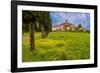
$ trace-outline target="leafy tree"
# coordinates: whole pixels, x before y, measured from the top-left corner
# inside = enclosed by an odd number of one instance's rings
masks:
[[[79,23],[78,28],[81,28],[83,26],[80,24]]]
[[[33,13],[29,11],[23,11],[22,16],[23,26],[22,24],[23,28],[22,26],[24,32],[25,31],[30,31],[30,44],[31,50],[35,49],[34,36],[34,26],[36,19],[35,15],[31,14]],[[29,30],[27,30],[27,28],[29,25]]]
[[[40,17],[41,19],[40,20],[41,26],[42,38],[48,37],[47,36],[48,34],[51,30],[51,26],[52,28],[51,24],[50,15],[49,17],[49,12],[43,12],[41,13],[42,17]]]
[[[36,31],[41,31],[42,33],[42,37],[44,40],[45,36],[46,38],[47,36],[49,32],[49,30],[50,32],[52,27],[51,24],[51,18],[50,20],[49,12],[38,11],[37,13],[36,20],[37,24],[35,28]],[[33,13],[34,13],[34,12],[33,11]],[[38,27],[37,28],[37,26],[38,26]]]
[[[34,32],[37,31],[42,32],[42,37],[44,40],[45,36],[46,38],[49,32],[50,32],[52,27],[51,22],[51,21],[50,17],[49,12],[37,11],[28,11],[24,10],[22,13],[22,15],[23,25],[22,23],[23,32],[30,32],[30,42],[31,50],[35,49],[34,36]]]

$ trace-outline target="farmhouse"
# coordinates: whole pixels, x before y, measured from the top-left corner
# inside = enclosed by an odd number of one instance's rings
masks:
[[[52,27],[52,31],[76,31],[77,29],[77,27],[72,24],[68,22],[67,23],[67,19],[65,22],[57,25],[55,25]]]
[[[74,26],[76,25],[70,23],[66,20],[65,22],[57,25],[55,25],[52,27],[52,31],[68,31],[77,32],[75,31],[82,32],[86,32],[87,31],[80,23],[78,26]]]

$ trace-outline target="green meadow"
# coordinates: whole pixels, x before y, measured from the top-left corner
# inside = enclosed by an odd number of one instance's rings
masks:
[[[36,32],[35,35],[35,50],[31,51],[30,48],[30,42],[29,33],[24,33],[22,39],[23,37],[22,42],[22,61],[24,62],[28,62],[43,61],[49,61],[64,60],[73,60],[88,59],[90,58],[90,33],[84,32],[50,32],[46,38],[44,39],[43,40],[40,32]]]

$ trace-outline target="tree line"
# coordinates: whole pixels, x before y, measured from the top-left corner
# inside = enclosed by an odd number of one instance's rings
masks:
[[[32,51],[33,49],[34,51],[35,47],[34,39],[35,41],[34,36],[35,35],[34,32],[41,32],[42,33],[42,37],[43,39],[48,36],[49,32],[52,31],[52,25],[50,16],[49,12],[39,11],[28,11],[30,10],[26,11],[28,10],[23,10],[22,13],[22,30],[23,34],[25,32],[30,32],[30,47]]]

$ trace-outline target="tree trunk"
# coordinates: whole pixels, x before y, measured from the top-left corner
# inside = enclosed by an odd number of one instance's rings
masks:
[[[42,33],[42,37],[43,39],[48,36],[49,31],[44,29],[44,26],[41,26]]]
[[[45,35],[44,28],[42,24],[41,28],[42,34],[42,39],[44,39]]]
[[[35,49],[35,42],[34,39],[35,41],[34,36],[35,36],[34,33],[34,25],[32,24],[30,24],[29,28],[30,26],[30,45],[31,51]]]

